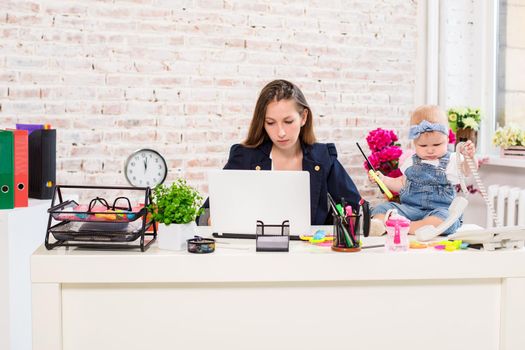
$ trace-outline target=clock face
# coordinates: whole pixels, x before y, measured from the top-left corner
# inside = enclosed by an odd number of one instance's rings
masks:
[[[149,149],[142,149],[135,152],[128,157],[125,167],[125,174],[128,181],[132,186],[139,187],[150,187],[152,188],[159,184],[163,183],[167,175],[167,166],[163,157],[156,151]]]

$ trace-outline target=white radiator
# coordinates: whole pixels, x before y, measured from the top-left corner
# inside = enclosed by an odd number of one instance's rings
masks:
[[[488,188],[488,198],[495,210],[499,223],[504,226],[525,226],[525,189],[516,187],[497,185],[490,185]],[[490,212],[489,206],[487,204],[487,228],[495,226],[494,221]]]

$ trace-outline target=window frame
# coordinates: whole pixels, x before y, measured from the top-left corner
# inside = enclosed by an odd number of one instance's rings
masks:
[[[499,149],[492,145],[492,137],[496,129],[496,112],[498,60],[499,32],[499,0],[482,1],[481,16],[480,20],[482,24],[481,49],[482,57],[484,58],[482,62],[480,75],[481,79],[482,109],[484,112],[484,117],[482,121],[480,130],[481,134],[480,154],[493,156],[499,153]]]

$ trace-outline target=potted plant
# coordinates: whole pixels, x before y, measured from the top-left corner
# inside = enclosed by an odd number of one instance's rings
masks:
[[[191,238],[195,235],[196,227],[195,221],[197,216],[201,214],[202,196],[183,179],[178,179],[170,185],[158,185],[152,190],[153,196],[152,204],[148,208],[154,220],[159,223],[158,245],[160,249],[177,250],[184,250],[186,247],[186,240]]]
[[[470,140],[476,145],[477,139],[477,133],[479,129],[480,123],[482,116],[479,108],[462,107],[464,108],[452,108],[448,110],[448,117],[449,125],[452,130],[456,135],[456,143],[465,141]]]
[[[499,146],[501,149],[501,157],[512,157],[516,158],[525,159],[525,131],[514,125],[509,125],[504,127],[499,127],[495,132],[492,139],[492,143],[496,146]]]

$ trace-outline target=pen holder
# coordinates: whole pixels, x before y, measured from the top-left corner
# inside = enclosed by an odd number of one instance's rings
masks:
[[[259,252],[267,251],[272,252],[289,252],[290,231],[290,227],[288,219],[284,221],[279,225],[265,225],[263,222],[258,220],[256,228],[256,251]]]
[[[340,252],[357,252],[361,250],[360,245],[360,227],[359,223],[361,214],[343,217],[332,212],[333,220],[333,234],[334,238],[332,246],[332,250]]]

